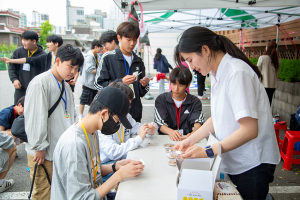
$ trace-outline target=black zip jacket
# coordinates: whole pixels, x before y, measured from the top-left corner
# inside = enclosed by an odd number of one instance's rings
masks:
[[[8,67],[8,71],[9,75],[11,81],[14,82],[14,80],[19,80],[21,83],[21,89],[25,89],[26,90],[29,83],[34,77],[44,71],[41,70],[42,66],[40,66],[34,65],[30,66],[30,71],[24,71],[23,68],[23,64],[16,64],[10,63]],[[12,57],[11,55],[11,59],[27,58],[28,56],[28,50],[24,49],[24,47],[20,47],[14,51]],[[31,56],[33,57],[37,57],[41,55],[45,55],[47,54],[43,51],[43,47],[39,45],[38,46],[38,50]]]
[[[155,101],[154,116],[154,122],[158,124],[158,130],[159,134],[165,134],[160,131],[161,126],[165,125],[169,128],[174,130],[178,130],[177,123],[177,119],[176,115],[175,104],[172,98],[172,91],[170,92],[164,93],[158,96]],[[204,116],[202,112],[202,103],[198,98],[188,93],[187,94],[185,101],[182,103],[180,116],[179,129],[183,129],[184,136],[191,132],[193,127],[194,127],[194,123],[199,123],[202,125],[204,122]],[[176,107],[178,115],[180,109]]]
[[[52,58],[52,52],[47,53],[49,54],[44,54],[37,57],[27,57],[25,62],[30,64],[30,66],[37,67],[41,70],[41,74],[42,73],[49,70],[51,66]]]
[[[123,55],[119,47],[117,49],[108,52],[103,55],[96,71],[95,82],[94,86],[97,90],[101,90],[102,88],[107,86],[111,82],[122,82],[122,78],[126,77],[126,73]],[[138,76],[136,81],[133,84],[134,91],[135,93],[135,97],[131,103],[131,107],[129,111],[132,117],[138,122],[140,122],[142,115],[142,106],[140,98],[144,96],[149,90],[149,84],[144,88],[139,81],[141,79],[145,76],[145,67],[143,62],[141,58],[134,53],[133,54],[133,58],[131,66],[130,65],[129,75],[131,75],[135,72],[142,73]],[[129,66],[128,62],[125,60],[127,67]]]

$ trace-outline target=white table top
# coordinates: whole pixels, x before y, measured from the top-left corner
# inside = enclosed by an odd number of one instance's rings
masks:
[[[139,175],[135,177],[126,179],[121,182],[117,191],[116,200],[177,200],[176,173],[176,167],[168,164],[170,158],[167,158],[165,150],[163,144],[169,143],[174,144],[178,143],[173,141],[166,135],[156,135],[151,138],[146,138],[144,142],[158,143],[158,146],[148,146],[143,148],[139,146],[139,148],[129,152],[127,156],[128,159],[137,160],[143,159],[145,163],[145,167],[143,172]],[[195,145],[205,147],[206,143],[208,142],[204,139]]]

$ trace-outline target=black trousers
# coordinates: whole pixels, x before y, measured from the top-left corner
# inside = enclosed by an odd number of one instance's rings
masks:
[[[272,103],[272,98],[276,88],[265,88],[267,95],[269,99],[270,107]]]
[[[14,100],[14,105],[17,105],[18,100],[22,97],[25,96],[26,90],[27,89],[15,89]]]
[[[241,174],[235,175],[229,175],[232,181],[237,187],[237,189],[241,195],[244,200],[265,200],[267,195],[269,191],[269,183],[273,182],[276,165],[270,164],[260,164],[260,165],[245,172]]]
[[[197,75],[198,92],[198,96],[203,96],[203,92],[205,91],[205,82],[206,76],[204,76],[200,73],[196,73]]]

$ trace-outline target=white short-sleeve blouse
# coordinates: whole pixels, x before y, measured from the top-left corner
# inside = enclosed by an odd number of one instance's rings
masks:
[[[221,141],[240,128],[239,119],[247,117],[258,119],[258,137],[229,152],[222,154],[222,162],[220,167],[223,172],[230,174],[239,174],[249,170],[263,163],[278,164],[280,160],[280,156],[275,135],[274,127],[268,98],[264,87],[251,67],[243,61],[232,57],[227,53],[223,58],[216,73],[212,72],[211,85],[211,111],[214,129],[218,140]]]

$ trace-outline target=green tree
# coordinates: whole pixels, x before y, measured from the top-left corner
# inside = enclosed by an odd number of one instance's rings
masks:
[[[49,35],[53,34],[53,31],[54,25],[50,24],[48,20],[46,22],[42,23],[40,27],[41,29],[39,43],[45,50],[47,48],[46,43],[47,45],[47,41],[46,40]]]
[[[9,49],[5,42],[2,44],[0,44],[0,51],[8,52],[9,50]]]
[[[18,48],[18,46],[16,44],[12,43],[10,43],[9,48],[10,51],[12,52]]]

